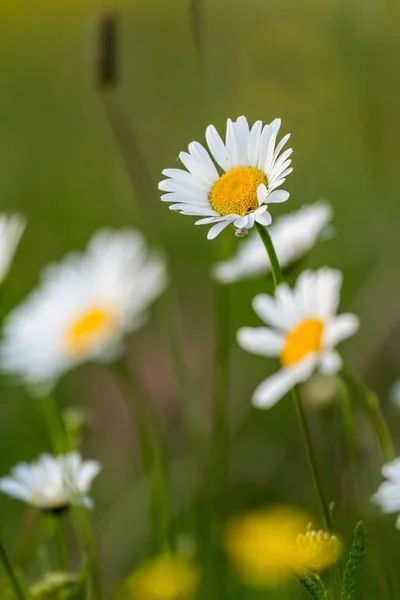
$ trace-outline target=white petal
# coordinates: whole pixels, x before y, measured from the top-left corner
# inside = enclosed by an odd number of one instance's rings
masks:
[[[287,191],[281,190],[278,190],[271,192],[268,196],[267,200],[268,204],[273,203],[282,203],[288,200],[288,199],[290,195]]]
[[[95,461],[87,461],[82,464],[78,476],[78,488],[81,493],[86,494],[90,488],[93,480],[101,471],[101,466],[99,462]]]
[[[275,356],[279,356],[284,346],[284,337],[280,334],[270,329],[259,327],[260,328],[243,327],[237,331],[237,340],[240,346],[245,350],[254,354],[270,357]]]
[[[280,307],[274,298],[265,294],[259,294],[253,299],[252,306],[257,315],[267,324],[272,325],[283,331],[288,329],[287,323],[285,321],[285,316]]]
[[[225,220],[220,222],[215,225],[208,231],[207,238],[210,240],[214,239],[232,222],[229,220]]]
[[[200,219],[195,222],[195,225],[201,225],[215,223],[219,222],[226,219],[224,217],[216,216],[211,216],[213,217],[208,217]]]
[[[234,226],[237,228],[241,229],[242,228],[248,228],[249,224],[249,215],[248,215],[241,217],[237,218],[234,222]]]
[[[226,170],[229,168],[229,164],[228,153],[226,147],[216,129],[212,124],[206,129],[206,138],[210,151],[218,165],[224,170]]]
[[[316,271],[317,277],[317,295],[318,313],[323,319],[327,319],[335,314],[337,311],[340,299],[340,291],[342,283],[342,274],[337,270],[326,267]]]
[[[259,150],[260,139],[262,127],[262,122],[259,120],[254,123],[249,134],[247,148],[248,164],[253,167],[257,167],[257,162]]]
[[[268,191],[266,186],[264,185],[266,184],[260,184],[257,189],[257,196],[259,205],[262,205],[266,200],[268,195]]]
[[[267,227],[268,226],[272,223],[272,217],[271,215],[268,211],[256,217],[256,221],[262,225]],[[269,263],[269,258],[268,261]]]
[[[323,344],[328,347],[333,347],[343,340],[348,338],[355,334],[359,328],[360,322],[359,318],[355,314],[345,313],[334,317],[332,321],[326,325]]]
[[[384,477],[400,484],[400,458],[397,458],[392,461],[382,466],[381,472]]]
[[[0,479],[0,491],[8,495],[21,500],[29,501],[29,493],[26,487],[25,487],[20,483],[11,478],[5,477],[7,478]]]
[[[260,384],[255,390],[252,401],[254,406],[259,408],[268,409],[272,407],[298,383],[305,381],[311,376],[316,364],[316,359],[314,355],[308,355],[301,363],[289,368],[283,368]]]
[[[321,372],[327,375],[333,375],[339,372],[342,366],[342,360],[339,354],[335,351],[331,351],[323,354],[323,355],[320,359],[319,368]]]
[[[208,207],[204,207],[196,205],[180,204],[174,204],[167,207],[173,211],[178,211],[185,215],[192,216],[219,216],[214,210]]]

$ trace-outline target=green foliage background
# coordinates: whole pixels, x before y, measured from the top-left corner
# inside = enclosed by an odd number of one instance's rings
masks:
[[[319,245],[303,264],[312,268],[326,264],[344,270],[343,308],[361,315],[361,332],[342,349],[349,365],[379,392],[394,437],[398,439],[399,417],[387,402],[390,385],[400,374],[400,271],[398,255],[400,209],[398,196],[400,112],[400,5],[392,0],[303,0],[198,0],[202,13],[201,35],[204,70],[200,69],[193,39],[191,0],[134,0],[109,3],[80,0],[2,0],[0,14],[0,209],[20,211],[28,216],[28,227],[1,299],[4,313],[17,303],[35,286],[41,268],[70,250],[83,248],[90,235],[101,226],[138,225],[152,242],[168,251],[173,289],[186,356],[198,390],[199,407],[206,429],[209,424],[209,397],[213,358],[213,293],[209,270],[217,254],[217,242],[207,242],[205,228],[192,226],[191,218],[172,214],[158,199],[157,183],[162,169],[175,164],[178,154],[192,139],[203,140],[205,128],[211,122],[222,130],[228,116],[269,121],[279,115],[283,120],[282,133],[292,132],[294,174],[287,180],[292,199],[274,213],[291,210],[324,197],[334,205],[336,238]],[[271,290],[270,281],[243,282],[232,288],[231,451],[231,489],[227,502],[231,511],[269,502],[291,502],[319,515],[292,405],[287,399],[267,414],[251,410],[250,392],[273,366],[238,349],[233,336],[238,326],[257,322],[249,304],[256,291]],[[140,555],[144,540],[143,495],[135,444],[122,399],[112,380],[101,368],[89,366],[67,375],[57,390],[59,403],[90,406],[93,427],[85,442],[85,455],[100,459],[105,467],[95,486],[96,505],[94,516],[109,581],[125,575]],[[132,188],[106,119],[101,99],[93,84],[93,45],[96,17],[111,6],[119,13],[122,43],[119,99],[136,134],[153,182],[153,197],[137,194]],[[130,358],[162,416],[170,453],[177,515],[185,508],[186,443],[165,332],[165,301],[158,301],[150,324],[129,341]],[[360,484],[364,516],[372,539],[364,572],[362,598],[399,598],[400,589],[398,565],[400,534],[394,530],[393,519],[382,519],[367,501],[379,482],[380,455],[366,420],[357,412],[357,425],[361,451]],[[343,438],[339,404],[310,414],[326,485],[335,501],[337,526],[347,540],[359,515]],[[0,426],[0,473],[5,473],[18,460],[33,459],[48,446],[36,407],[22,393],[1,381]],[[32,518],[19,503],[0,497],[1,524],[9,548],[18,553],[21,532],[26,531]]]

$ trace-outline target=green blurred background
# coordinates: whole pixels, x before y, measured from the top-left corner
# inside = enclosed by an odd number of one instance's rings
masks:
[[[213,122],[222,132],[227,118],[246,114],[249,120],[283,118],[282,134],[292,132],[294,173],[289,178],[290,201],[273,213],[284,212],[324,197],[333,204],[336,239],[321,243],[303,263],[311,268],[326,264],[344,270],[343,309],[360,314],[363,328],[343,349],[348,364],[379,392],[393,435],[398,438],[398,417],[388,401],[390,385],[400,374],[400,297],[398,177],[398,142],[400,131],[400,4],[392,0],[218,0],[130,0],[109,3],[84,0],[2,0],[0,8],[0,209],[21,211],[29,223],[2,298],[4,312],[20,301],[36,284],[41,267],[73,249],[83,249],[90,235],[101,226],[138,225],[152,243],[167,249],[171,281],[186,359],[198,391],[199,408],[206,431],[209,427],[214,330],[213,287],[208,270],[218,254],[218,241],[206,241],[206,228],[194,227],[191,218],[172,213],[158,199],[157,185],[163,168],[175,165],[178,154],[192,140],[203,141],[206,126]],[[249,304],[257,291],[271,291],[271,283],[263,279],[238,284],[232,288],[232,362],[230,395],[231,489],[226,501],[231,511],[268,502],[291,502],[319,515],[293,409],[287,400],[266,414],[251,410],[250,393],[272,365],[242,352],[233,339],[238,326],[257,323]],[[143,501],[136,448],[124,402],[109,375],[98,366],[87,366],[67,375],[56,391],[60,405],[89,405],[93,426],[85,442],[85,456],[101,459],[104,469],[95,486],[96,507],[94,517],[108,579],[111,583],[131,569],[144,544]],[[159,299],[149,324],[129,341],[130,359],[160,412],[171,458],[177,516],[184,511],[187,444],[169,352],[165,323],[166,301]],[[94,41],[98,16],[111,9],[118,13],[121,41],[119,101],[136,136],[153,184],[152,198],[133,189],[105,115],[102,99],[94,84]],[[370,570],[364,569],[365,598],[400,598],[400,578],[395,558],[400,540],[392,519],[381,519],[366,499],[379,485],[379,452],[365,418],[357,412],[365,497],[364,516],[371,524],[376,549],[370,552]],[[320,410],[310,409],[310,418],[330,495],[336,499],[338,526],[347,538],[357,517],[341,427],[340,406],[336,403]],[[49,446],[36,408],[24,393],[1,384],[0,416],[0,474],[6,473],[16,461],[34,458]],[[30,518],[22,505],[2,496],[0,505],[2,527],[8,545],[15,551]],[[386,567],[392,591],[383,593],[377,565]],[[193,26],[193,6],[200,10],[200,25]]]

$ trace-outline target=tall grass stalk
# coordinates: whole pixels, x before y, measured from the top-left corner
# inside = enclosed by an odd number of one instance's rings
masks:
[[[380,409],[380,404],[377,395],[372,391],[361,381],[356,378],[347,368],[343,367],[340,374],[343,381],[353,396],[361,402],[364,408],[372,426],[375,431],[381,450],[382,456],[385,462],[389,462],[395,458],[395,451],[393,442],[389,431]]]
[[[151,550],[156,551],[172,545],[172,519],[170,503],[168,473],[168,461],[161,434],[158,428],[156,420],[150,407],[125,360],[121,359],[114,363],[112,369],[121,385],[126,397],[130,400],[129,410],[132,414],[134,427],[140,449],[142,469],[147,484],[150,510],[149,515],[149,533]]]
[[[14,571],[11,563],[2,541],[0,539],[0,560],[6,574],[9,580],[14,593],[17,600],[29,600],[29,595],[25,591],[19,581],[17,576]]]
[[[311,469],[315,486],[320,503],[326,526],[328,530],[332,530],[332,519],[328,503],[325,496],[320,476],[315,452],[312,444],[312,440],[305,413],[301,399],[295,386],[292,391],[292,395],[303,436],[304,445]],[[282,273],[277,255],[270,235],[267,228],[256,222],[256,228],[265,247],[270,261],[274,284],[275,289],[283,280]]]

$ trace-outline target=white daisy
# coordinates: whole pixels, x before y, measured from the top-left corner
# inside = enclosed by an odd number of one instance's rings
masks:
[[[142,236],[134,230],[125,229],[118,231],[102,230],[93,236],[85,253],[68,255],[61,264],[49,266],[44,270],[39,287],[5,319],[4,338],[0,348],[0,367],[3,372],[20,377],[28,385],[51,385],[64,372],[76,365],[91,359],[113,360],[121,350],[123,337],[128,333],[142,326],[146,316],[145,312],[149,305],[163,290],[166,284],[166,271],[164,258],[158,254],[149,254]]]
[[[228,119],[225,144],[212,124],[206,129],[206,138],[210,154],[199,142],[193,142],[188,146],[189,153],[181,152],[179,157],[187,170],[173,168],[164,170],[163,174],[170,178],[160,182],[159,189],[168,192],[160,198],[164,201],[173,203],[169,208],[187,215],[204,216],[195,224],[215,224],[208,232],[208,239],[213,239],[226,227],[232,223],[238,230],[237,234],[242,235],[257,222],[265,226],[271,224],[271,217],[267,209],[269,203],[285,202],[289,197],[288,191],[277,190],[285,181],[288,174],[292,172],[290,156],[292,148],[280,153],[290,136],[287,135],[275,146],[281,120],[276,118],[272,123],[263,126],[262,121],[256,121],[250,130],[246,117],[242,116],[235,121]],[[218,170],[212,158],[221,170]]]
[[[41,510],[56,511],[64,509],[73,504],[81,503],[90,508],[93,502],[88,495],[93,479],[99,474],[101,467],[97,461],[84,461],[77,451],[65,455],[54,457],[48,454],[41,455],[37,462],[27,463],[21,463],[12,469],[11,476],[0,479],[0,490],[4,493],[21,500]]]
[[[17,214],[10,215],[2,214],[0,216],[0,283],[5,279],[10,269],[11,263],[20,240],[26,225],[25,219],[21,216]]]
[[[332,210],[329,204],[321,201],[311,205],[305,205],[299,210],[277,218],[269,229],[280,264],[282,269],[289,266],[302,258],[315,244],[332,217]],[[258,234],[256,232],[239,245],[238,252],[233,258],[217,264],[213,266],[213,277],[221,283],[230,283],[265,274],[270,273],[271,269],[270,263],[263,244]]]
[[[400,458],[396,458],[395,460],[383,466],[381,471],[383,477],[387,479],[381,484],[376,493],[372,496],[371,501],[380,507],[383,513],[388,514],[399,513],[396,523],[396,527],[400,530]]]
[[[358,316],[351,314],[337,315],[342,277],[340,272],[329,268],[323,268],[317,271],[304,271],[297,280],[295,287],[291,289],[286,283],[279,284],[275,293],[275,298],[262,294],[254,297],[253,308],[258,315],[270,328],[241,328],[238,332],[238,342],[245,350],[262,356],[279,357],[282,368],[258,386],[253,395],[253,405],[262,408],[270,408],[292,388],[297,384],[308,379],[317,368],[323,373],[334,374],[341,368],[341,358],[334,348],[338,343],[354,334],[359,326]]]

